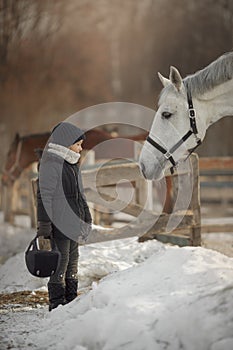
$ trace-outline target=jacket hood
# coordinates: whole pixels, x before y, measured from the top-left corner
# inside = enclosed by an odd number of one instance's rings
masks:
[[[52,133],[50,137],[50,142],[67,147],[68,147],[77,142],[83,139],[85,139],[85,134],[83,130],[77,127],[73,124],[66,122],[61,122],[53,128]]]

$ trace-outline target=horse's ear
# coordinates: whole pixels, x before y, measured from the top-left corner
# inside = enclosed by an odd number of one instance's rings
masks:
[[[170,73],[169,78],[171,82],[176,88],[178,91],[182,91],[181,90],[183,86],[183,81],[181,76],[179,72],[175,67],[171,66],[170,69]]]
[[[165,87],[171,84],[171,81],[163,76],[158,71],[158,76],[163,86]]]

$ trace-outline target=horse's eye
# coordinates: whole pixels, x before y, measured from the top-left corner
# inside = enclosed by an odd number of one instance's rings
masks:
[[[171,117],[172,115],[173,114],[167,111],[163,111],[165,112],[162,112],[162,117],[167,119]]]

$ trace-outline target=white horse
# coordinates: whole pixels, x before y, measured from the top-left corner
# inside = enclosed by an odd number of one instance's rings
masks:
[[[158,74],[164,88],[161,93],[159,101],[159,107],[157,111],[148,137],[141,151],[139,162],[141,170],[145,178],[158,180],[164,176],[164,172],[170,167],[174,168],[177,164],[191,153],[201,142],[204,138],[208,127],[223,117],[233,115],[233,51],[223,55],[209,65],[205,68],[187,77],[183,80],[178,70],[174,67],[170,67],[170,75],[168,80],[159,73]]]

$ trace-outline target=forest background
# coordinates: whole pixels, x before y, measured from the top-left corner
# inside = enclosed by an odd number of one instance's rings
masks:
[[[202,68],[224,53],[233,50],[233,2],[229,0],[65,0],[0,0],[0,158],[1,170],[10,144],[16,132],[23,135],[51,130],[53,125],[81,109],[97,104],[114,101],[130,102],[156,109],[159,93],[162,87],[157,75],[158,71],[168,77],[170,64],[176,66],[184,77]],[[199,151],[200,155],[212,156],[233,155],[232,118],[226,117],[212,127]]]

